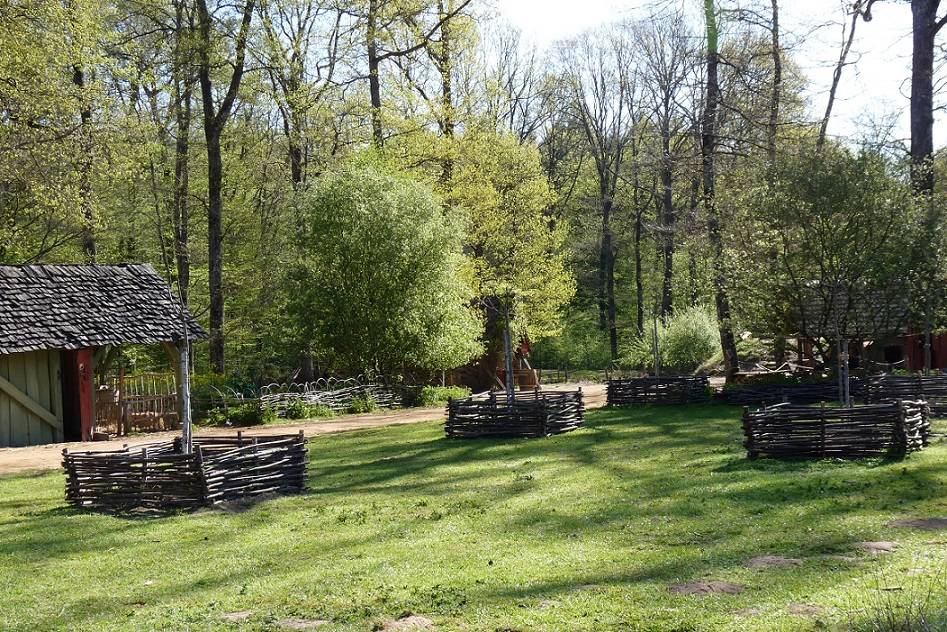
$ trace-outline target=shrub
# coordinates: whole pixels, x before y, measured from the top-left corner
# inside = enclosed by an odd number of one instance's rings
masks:
[[[432,407],[442,405],[447,403],[448,399],[462,399],[468,397],[471,392],[469,388],[460,386],[425,386],[421,391],[419,402],[419,406]]]
[[[309,418],[331,418],[335,416],[335,411],[327,406],[320,404],[309,407]]]
[[[349,405],[348,412],[355,414],[369,413],[377,410],[378,406],[373,396],[369,393],[364,393],[355,396]]]
[[[676,312],[666,322],[658,325],[658,334],[661,366],[664,370],[683,373],[692,372],[712,357],[719,347],[719,335],[715,319],[707,309],[699,306]],[[642,338],[635,339],[621,351],[620,365],[626,368],[648,370],[654,370],[653,338],[647,334]]]
[[[205,422],[212,425],[249,426],[260,425],[275,422],[276,414],[272,408],[265,406],[258,402],[248,402],[243,404],[229,407],[225,409],[215,408],[208,413]]]
[[[294,420],[310,418],[312,416],[311,407],[303,399],[295,399],[285,408],[284,416],[288,419],[294,419]]]

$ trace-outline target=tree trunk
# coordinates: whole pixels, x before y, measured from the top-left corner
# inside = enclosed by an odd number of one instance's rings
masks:
[[[366,46],[368,61],[368,74],[370,97],[372,134],[373,144],[378,150],[384,146],[384,140],[381,116],[381,102],[378,43],[377,38],[377,20],[378,4],[377,0],[370,0],[369,5],[366,24]]]
[[[664,263],[661,314],[662,318],[669,316],[673,309],[673,260],[675,248],[675,226],[676,220],[673,199],[673,178],[670,151],[670,134],[669,121],[665,120],[662,124],[662,160],[660,172],[662,187],[661,205],[663,218],[662,222],[663,256]]]
[[[767,135],[767,156],[770,167],[775,166],[776,158],[778,125],[782,83],[782,55],[780,41],[778,0],[771,0],[771,31],[773,70],[773,79]]]
[[[208,249],[210,312],[210,334],[209,345],[211,366],[216,373],[225,373],[224,332],[225,317],[224,304],[225,300],[222,275],[223,267],[223,206],[222,195],[223,163],[220,143],[222,134],[228,120],[242,80],[249,30],[256,0],[248,0],[243,8],[240,30],[235,40],[233,70],[227,91],[219,106],[215,108],[213,83],[211,77],[211,17],[205,0],[197,0],[199,23],[199,76],[201,88],[207,157],[208,191]]]
[[[715,177],[716,127],[720,95],[718,72],[719,54],[716,12],[714,0],[705,0],[706,41],[706,95],[702,123],[702,169],[705,211],[707,216],[708,235],[712,253],[716,310],[727,381],[731,383],[738,371],[738,360],[731,320],[721,225],[715,197]]]
[[[184,306],[188,306],[190,277],[189,236],[189,209],[188,202],[189,180],[189,134],[191,122],[191,106],[193,81],[189,70],[185,70],[186,62],[182,47],[186,37],[183,12],[183,0],[179,0],[176,4],[175,63],[174,71],[176,132],[173,201],[173,217],[175,238],[174,249],[180,297]]]
[[[821,152],[824,146],[827,133],[827,129],[833,109],[837,91],[841,78],[843,70],[847,62],[847,58],[854,39],[858,19],[861,14],[860,8],[854,7],[848,37],[843,46],[837,63],[833,72],[833,76],[825,112],[822,119],[816,145],[817,152]]]
[[[616,316],[617,311],[615,298],[614,285],[615,247],[611,224],[611,215],[613,207],[611,196],[603,190],[602,195],[602,233],[600,253],[600,312],[601,328],[608,332],[611,355],[612,359],[616,359],[618,355]]]
[[[445,137],[451,139],[454,135],[455,125],[453,107],[453,88],[451,72],[452,68],[451,57],[451,20],[448,16],[452,13],[452,0],[438,0],[438,11],[439,17],[442,21],[441,32],[441,44],[440,51],[436,58],[436,62],[441,78],[441,105],[442,109],[441,122],[442,131]],[[449,148],[443,162],[442,181],[447,184],[452,179],[453,163],[450,153],[453,149]]]
[[[91,189],[91,173],[93,165],[92,154],[91,108],[86,91],[85,73],[79,64],[73,67],[73,82],[78,90],[80,102],[80,134],[82,150],[79,169],[79,192],[81,201],[83,218],[81,234],[81,244],[87,262],[95,264],[97,255],[97,248],[94,232],[95,217]]]
[[[934,177],[932,161],[933,151],[933,78],[935,36],[939,28],[936,13],[940,0],[912,0],[913,39],[912,46],[912,74],[910,110],[912,181],[916,192],[927,197],[933,193]]]
[[[223,231],[222,222],[223,214],[222,191],[223,165],[220,144],[220,132],[206,129],[208,186],[208,259],[209,263],[210,323],[209,341],[210,347],[210,359],[213,370],[218,373],[225,373],[224,341],[225,305],[222,274],[223,264]]]
[[[636,301],[636,329],[639,337],[644,336],[644,321],[645,317],[644,302],[644,291],[642,273],[641,241],[643,232],[643,214],[641,210],[636,210],[636,215],[634,229],[634,259],[635,279]]]

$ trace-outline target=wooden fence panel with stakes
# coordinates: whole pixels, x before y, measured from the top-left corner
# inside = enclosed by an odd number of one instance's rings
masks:
[[[707,376],[663,376],[661,377],[646,377],[608,380],[606,387],[606,400],[608,405],[619,406],[639,404],[678,404],[708,402],[711,397],[709,382]]]
[[[901,399],[922,399],[928,402],[933,416],[940,417],[947,416],[947,375],[883,375],[870,378],[866,381],[865,392],[865,403],[877,403],[895,401]]]
[[[180,439],[115,451],[63,451],[63,466],[66,472],[66,500],[75,507],[107,512],[191,510],[225,501],[239,500],[270,493],[292,493],[304,490],[308,457],[302,431],[297,434],[244,437],[241,432],[234,436],[203,436],[194,438],[194,452],[182,454]]]
[[[920,450],[927,445],[930,432],[930,410],[925,401],[899,401],[853,407],[799,406],[786,403],[754,410],[745,407],[742,421],[748,458],[754,459],[760,456],[786,459],[807,458],[837,458],[902,457],[909,452]]]
[[[839,390],[838,381],[830,381],[801,384],[739,384],[726,388],[717,395],[717,399],[728,404],[744,406],[751,405],[771,405],[780,403],[805,404],[814,404],[827,401],[839,401]],[[860,399],[864,396],[865,388],[864,381],[857,379],[851,379],[849,391],[853,399]]]
[[[576,391],[543,392],[538,390],[518,392],[512,404],[508,404],[505,394],[493,392],[489,394],[449,400],[447,409],[448,417],[444,427],[447,436],[453,438],[498,437],[518,437],[535,438],[568,432],[579,428],[584,420],[584,402],[581,388]]]

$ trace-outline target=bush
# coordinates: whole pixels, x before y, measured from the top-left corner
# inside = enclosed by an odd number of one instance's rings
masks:
[[[335,416],[335,411],[327,406],[320,404],[309,407],[309,418],[331,418]]]
[[[469,388],[460,386],[425,386],[421,391],[419,402],[419,406],[432,407],[443,405],[447,403],[448,399],[462,399],[468,397],[471,392]]]
[[[365,393],[354,396],[347,411],[354,414],[360,414],[373,412],[377,410],[378,406],[373,396],[369,393]]]
[[[684,373],[692,372],[713,357],[719,346],[719,335],[715,319],[707,309],[698,306],[674,313],[666,323],[659,323],[658,330],[659,347],[662,370]],[[654,353],[653,338],[647,334],[642,338],[637,338],[623,349],[619,363],[624,368],[653,371],[654,367]]]
[[[288,419],[292,419],[296,420],[301,419],[306,419],[312,417],[311,408],[303,399],[295,399],[285,408],[284,416]]]
[[[265,406],[258,402],[250,402],[222,409],[216,408],[208,412],[205,422],[211,425],[248,426],[260,425],[275,422],[276,414],[272,408]]]

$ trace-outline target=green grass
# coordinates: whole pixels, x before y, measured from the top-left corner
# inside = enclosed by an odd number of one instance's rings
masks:
[[[63,506],[61,473],[0,479],[0,628],[7,630],[173,630],[274,629],[278,618],[331,619],[322,630],[367,630],[409,611],[427,616],[445,630],[803,630],[835,627],[885,587],[930,584],[947,561],[947,534],[887,528],[885,522],[900,517],[947,516],[947,443],[942,442],[901,462],[750,462],[743,457],[738,409],[712,405],[590,412],[586,429],[545,440],[447,441],[439,424],[431,423],[319,437],[312,440],[309,493],[266,501],[237,514],[217,511],[148,520],[78,513]],[[740,595],[681,596],[668,593],[669,583],[714,578],[748,586]],[[799,568],[752,570],[743,567],[745,559],[765,553],[805,559]],[[901,544],[896,553],[875,557],[853,551],[855,542],[893,539]],[[786,608],[792,602],[816,603],[827,609],[817,617],[792,616]],[[251,609],[253,616],[241,625],[224,623],[222,613]],[[849,562],[828,555],[855,556]]]

